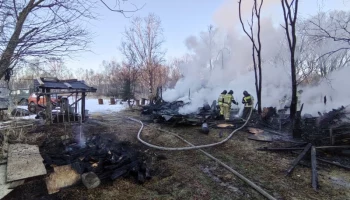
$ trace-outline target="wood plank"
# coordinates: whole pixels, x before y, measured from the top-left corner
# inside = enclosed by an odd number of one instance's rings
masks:
[[[318,177],[317,166],[316,153],[316,149],[313,145],[311,148],[311,160],[312,176],[312,186],[315,191],[317,191],[318,185]]]
[[[0,199],[2,199],[16,187],[14,186],[18,186],[24,183],[24,181],[15,181],[10,183],[6,183],[6,165],[0,165]]]
[[[19,144],[10,144],[8,151],[8,158],[7,173],[6,180],[7,182],[24,179],[41,175],[45,175],[47,172],[43,163],[43,159],[39,152],[39,149],[37,145]]]
[[[312,145],[310,142],[299,155],[292,163],[291,167],[287,170],[286,175],[287,176],[291,174],[291,173],[300,161],[306,154],[310,149]]]

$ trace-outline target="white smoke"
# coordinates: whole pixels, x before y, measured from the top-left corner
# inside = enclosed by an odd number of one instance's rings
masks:
[[[199,37],[191,36],[185,40],[188,50],[192,52],[192,59],[181,66],[181,70],[185,78],[178,81],[174,89],[166,90],[163,95],[164,100],[169,101],[173,101],[191,94],[191,104],[180,109],[180,113],[185,114],[194,112],[206,102],[210,105],[214,99],[215,101],[223,90],[233,90],[236,101],[241,105],[244,90],[248,91],[254,98],[256,103],[256,96],[254,72],[251,68],[253,67],[252,54],[252,44],[246,35],[242,34],[241,28],[238,17],[238,4],[234,1],[226,1],[214,16],[215,21],[220,31],[216,30],[214,40],[215,46],[212,51],[217,52],[211,55],[206,42],[201,39],[209,34],[205,32],[200,33]],[[289,58],[289,54],[285,38],[285,32],[280,26],[276,26],[270,16],[262,18],[261,25],[262,54],[263,59],[262,66],[262,107],[279,107],[279,100],[285,95],[291,95],[291,84]],[[301,100],[304,105],[303,113],[308,113],[315,115],[319,111],[324,111],[344,105],[350,104],[350,93],[345,89],[347,75],[350,74],[350,68],[345,68],[331,74],[327,80],[325,80],[318,86],[305,88]],[[264,4],[263,9],[269,10],[281,1],[271,0]],[[251,5],[244,5],[242,10],[245,17],[250,15],[251,9]],[[214,68],[210,71],[208,65],[210,56],[214,59],[213,64]],[[327,94],[327,105],[323,105],[323,96]],[[223,50],[223,47],[230,49],[230,53]],[[222,62],[221,52],[225,56]],[[331,85],[326,81],[331,79]],[[322,49],[323,52],[328,49]],[[224,67],[222,70],[222,63]]]

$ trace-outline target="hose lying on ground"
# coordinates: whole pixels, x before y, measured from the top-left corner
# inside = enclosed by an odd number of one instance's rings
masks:
[[[141,128],[139,129],[138,136],[138,140],[147,146],[151,147],[155,147],[154,146],[158,149],[165,150],[169,149],[172,150],[184,150],[197,149],[208,157],[212,159],[224,167],[238,177],[257,191],[268,199],[271,200],[277,200],[257,185],[236,171],[221,161],[210,154],[201,149],[198,149],[202,146],[208,147],[211,146],[215,146],[221,144],[225,142],[230,138],[232,137],[233,133],[243,128],[247,123],[251,115],[253,109],[251,109],[249,116],[247,120],[244,125],[239,128],[235,130],[224,140],[220,142],[211,144],[205,145],[196,146],[186,140],[180,136],[174,133],[160,129],[156,129],[167,133],[168,133],[176,137],[191,146],[191,148],[186,147],[178,148],[169,148],[148,144],[149,143],[143,141],[140,137],[140,133],[142,132],[144,126],[142,122],[142,121],[134,119],[129,117],[129,119],[133,121],[138,122],[141,124]]]
[[[127,118],[135,122],[137,122],[141,124],[141,127],[139,131],[138,130],[137,138],[140,142],[147,146],[161,150],[175,151],[186,150],[191,150],[203,148],[211,147],[219,145],[224,143],[228,141],[233,135],[235,133],[245,127],[245,126],[248,122],[251,116],[253,109],[252,107],[249,114],[249,115],[247,119],[244,124],[240,127],[234,130],[223,140],[215,143],[200,145],[188,147],[164,147],[151,144],[141,139],[141,133],[144,126],[142,122],[139,120],[134,119],[129,117]]]

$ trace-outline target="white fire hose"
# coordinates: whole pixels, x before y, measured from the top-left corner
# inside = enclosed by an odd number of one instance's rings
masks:
[[[247,119],[244,124],[240,127],[234,130],[223,140],[219,142],[208,144],[194,146],[188,147],[167,147],[159,146],[152,144],[149,143],[143,140],[140,136],[144,126],[142,122],[139,120],[134,119],[129,117],[127,118],[133,121],[137,122],[141,124],[141,127],[139,131],[138,130],[137,138],[140,142],[147,146],[157,149],[162,150],[172,151],[191,150],[203,148],[211,147],[219,145],[224,143],[228,141],[233,135],[235,133],[245,127],[249,120],[250,119],[253,108],[251,108],[249,115]]]
[[[191,146],[192,147],[180,147],[176,148],[164,147],[151,144],[141,139],[141,133],[144,127],[144,124],[139,120],[128,117],[128,119],[141,124],[141,127],[138,132],[137,138],[140,142],[149,147],[161,150],[167,150],[172,151],[179,150],[177,151],[184,150],[192,150],[197,149],[208,157],[214,160],[221,165],[238,177],[256,190],[265,197],[270,200],[277,200],[257,185],[224,163],[210,154],[199,148],[203,148],[216,146],[224,143],[230,139],[233,135],[235,133],[243,128],[248,122],[251,116],[253,108],[251,108],[249,115],[245,123],[240,127],[231,132],[230,135],[223,140],[219,142],[210,144],[200,145],[196,146],[186,140],[180,136],[174,133],[160,129],[156,129],[167,133],[168,133],[176,137]]]

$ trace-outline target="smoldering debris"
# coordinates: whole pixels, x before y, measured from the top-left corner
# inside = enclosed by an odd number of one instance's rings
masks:
[[[188,124],[195,125],[202,124],[206,120],[211,119],[215,119],[219,117],[219,110],[216,104],[214,100],[211,106],[207,103],[204,104],[203,107],[199,107],[196,112],[188,114],[182,114],[178,111],[184,106],[190,104],[190,102],[179,101],[169,102],[164,102],[160,102],[162,103],[151,105],[147,105],[143,107],[142,114],[146,115],[150,115],[151,119],[156,122],[168,123],[173,124]]]
[[[97,135],[86,140],[86,145],[82,147],[81,145],[73,141],[69,141],[58,144],[53,142],[45,145],[42,149],[46,149],[41,153],[43,157],[45,166],[50,169],[54,166],[63,166],[70,165],[79,175],[92,172],[97,175],[98,179],[102,181],[113,180],[123,177],[130,177],[135,179],[138,183],[142,183],[151,178],[150,172],[152,171],[147,161],[147,157],[144,152],[138,150],[139,148],[134,147],[130,144],[124,142],[122,143]]]

